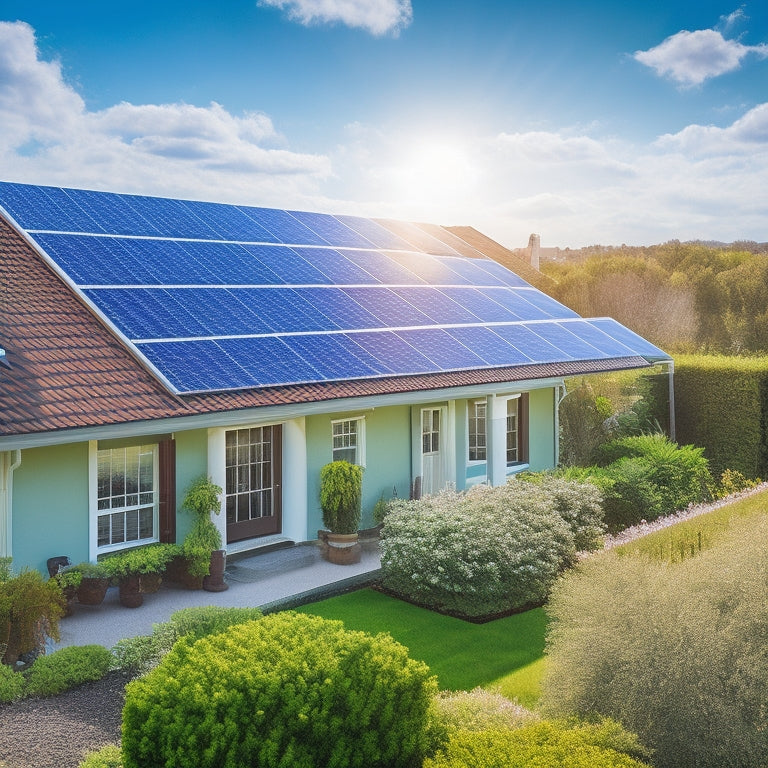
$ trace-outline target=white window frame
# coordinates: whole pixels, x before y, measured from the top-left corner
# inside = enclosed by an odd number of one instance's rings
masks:
[[[363,415],[331,420],[331,448],[332,460],[336,460],[336,451],[348,450],[353,446],[335,446],[336,437],[343,437],[352,433],[343,431],[340,435],[335,434],[336,425],[344,425],[354,423],[356,440],[355,449],[355,461],[351,463],[364,467],[366,466],[366,451],[365,418]]]
[[[469,464],[477,464],[487,462],[488,454],[488,414],[487,399],[469,401],[467,409],[467,460]],[[473,451],[479,452],[482,451],[482,459],[476,455],[473,459]],[[477,428],[481,420],[484,427],[482,432]],[[481,417],[478,413],[480,407],[485,411]],[[483,444],[479,445],[479,437],[483,437]]]
[[[520,411],[521,395],[519,394],[506,398],[507,424],[506,434],[505,461],[507,467],[514,467],[526,463],[521,459],[520,452],[521,437],[520,432]],[[516,446],[515,450],[518,458],[514,461],[509,461],[508,457],[509,449],[509,439],[510,431],[508,428],[510,402],[516,403],[516,422],[515,426]]]
[[[99,450],[98,441],[89,441],[89,551],[91,560],[95,560],[98,555],[130,548],[159,541],[159,447],[157,443],[139,443],[112,448],[108,447]],[[122,511],[124,512],[150,506],[148,503],[127,504],[121,507],[111,507],[107,510],[99,510],[98,466],[100,450],[120,450],[120,448],[126,449],[135,448],[151,450],[152,458],[153,488],[151,492],[153,497],[152,504],[152,536],[131,540],[102,545],[98,544],[98,529],[99,517]]]

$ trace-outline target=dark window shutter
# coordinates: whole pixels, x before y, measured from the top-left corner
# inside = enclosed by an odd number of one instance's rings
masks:
[[[176,458],[175,441],[171,439],[159,441],[159,540],[164,543],[176,543]]]
[[[525,462],[529,461],[529,393],[522,393],[520,399],[519,411],[518,438],[518,456],[520,461]]]

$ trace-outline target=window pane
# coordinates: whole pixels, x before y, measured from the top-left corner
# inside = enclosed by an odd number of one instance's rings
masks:
[[[130,510],[125,513],[125,541],[136,541],[139,537],[139,527],[138,522],[139,514],[138,510]]]
[[[139,538],[151,538],[153,534],[153,523],[154,511],[152,507],[144,507],[139,512]]]
[[[103,515],[98,517],[97,526],[98,531],[97,536],[97,546],[104,546],[111,543],[109,534],[110,528],[110,521],[108,515]]]
[[[230,524],[236,522],[236,510],[237,504],[235,496],[228,496],[226,499],[226,518],[227,524]]]

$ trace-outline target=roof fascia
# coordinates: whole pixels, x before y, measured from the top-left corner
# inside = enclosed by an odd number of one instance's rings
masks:
[[[563,377],[548,378],[419,390],[392,394],[351,397],[305,403],[256,407],[161,419],[0,437],[0,450],[24,449],[95,440],[110,439],[224,426],[235,426],[257,422],[278,422],[307,416],[339,413],[354,410],[401,405],[410,405],[445,400],[469,399],[487,395],[556,387],[563,384]]]

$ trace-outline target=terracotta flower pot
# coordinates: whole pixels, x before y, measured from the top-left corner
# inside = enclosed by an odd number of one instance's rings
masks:
[[[103,602],[109,583],[108,578],[83,577],[80,585],[77,590],[77,599],[81,604],[90,605],[98,605]]]
[[[203,577],[193,575],[189,573],[188,563],[185,557],[180,555],[173,558],[166,567],[165,576],[168,581],[187,589],[202,589],[203,581]]]
[[[137,574],[132,574],[120,579],[119,586],[119,601],[124,607],[135,608],[140,607],[143,603],[144,598],[140,588],[140,576]]]
[[[340,565],[350,565],[360,562],[362,549],[359,540],[358,532],[351,534],[340,534],[328,532],[324,537],[323,555],[328,562]]]
[[[209,575],[203,578],[203,589],[214,592],[220,592],[228,589],[228,585],[224,579],[224,573],[226,565],[226,549],[215,550],[211,555],[210,568]]]
[[[140,579],[140,589],[143,594],[153,594],[158,591],[162,582],[162,573],[148,573],[146,574],[141,574]]]

